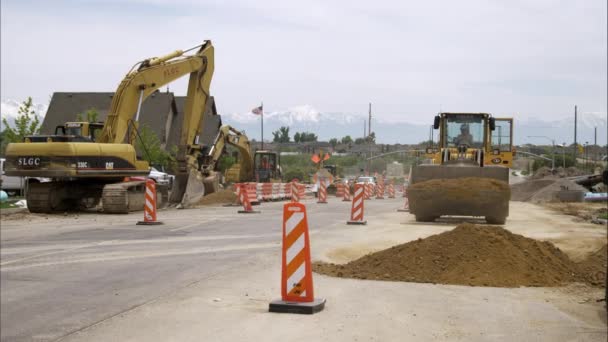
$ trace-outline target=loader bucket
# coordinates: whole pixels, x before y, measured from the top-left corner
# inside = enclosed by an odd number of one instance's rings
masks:
[[[481,167],[473,165],[420,165],[413,169],[411,182],[408,193],[410,212],[415,215],[417,221],[433,221],[443,215],[468,216],[478,216],[485,217],[488,223],[503,224],[508,216],[510,193],[510,189],[508,183],[509,169],[501,167]]]

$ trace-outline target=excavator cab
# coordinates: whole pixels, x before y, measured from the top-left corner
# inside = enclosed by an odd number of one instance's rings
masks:
[[[32,142],[36,143],[41,142],[95,142],[97,137],[99,136],[103,128],[103,123],[99,122],[94,123],[88,122],[67,122],[63,125],[60,125],[55,128],[55,135],[34,135],[25,137],[24,141],[28,143]]]
[[[254,173],[256,181],[263,183],[273,182],[281,179],[281,175],[280,160],[278,153],[264,150],[265,151],[256,151],[254,157]]]

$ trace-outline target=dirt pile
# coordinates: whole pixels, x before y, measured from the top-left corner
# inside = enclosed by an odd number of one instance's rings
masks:
[[[590,255],[583,261],[577,264],[577,266],[582,277],[590,284],[596,286],[605,286],[606,282],[608,258],[607,245],[604,245],[601,249],[595,252]]]
[[[543,166],[536,170],[532,176],[529,178],[534,179],[540,179],[544,178],[548,176],[552,176],[554,174],[553,173],[549,167],[547,167]]]
[[[206,205],[227,204],[237,203],[237,196],[233,191],[229,190],[223,189],[205,196],[198,202],[198,205]]]
[[[549,177],[555,177],[553,178],[561,177],[561,178],[565,177],[582,176],[588,173],[584,171],[572,166],[567,168],[564,168],[560,166],[555,168],[553,173],[549,167],[543,166],[534,172],[534,174],[529,178],[534,179],[541,179]]]
[[[588,192],[588,190],[582,186],[568,179],[550,178],[545,178],[543,179],[531,180],[511,185],[511,191],[512,193],[511,200],[516,201],[539,203],[559,201],[558,193],[563,190]]]
[[[410,185],[408,189],[409,192],[423,191],[424,192],[431,191],[440,196],[446,196],[452,200],[469,200],[477,198],[483,200],[485,193],[499,194],[508,201],[510,197],[510,189],[507,183],[495,179],[485,178],[468,177],[464,178],[444,179],[436,179],[425,181]]]
[[[410,242],[368,255],[343,265],[315,263],[314,270],[320,273],[334,276],[351,278],[482,286],[507,287],[530,286],[558,286],[564,283],[585,280],[579,273],[576,265],[562,252],[551,243],[538,241],[514,234],[498,226],[478,226],[471,224],[462,224],[451,231]]]

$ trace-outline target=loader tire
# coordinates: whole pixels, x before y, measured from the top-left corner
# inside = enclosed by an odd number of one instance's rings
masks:
[[[506,217],[500,217],[490,216],[486,216],[485,218],[488,224],[501,224],[499,225],[505,224],[506,220]]]
[[[434,222],[438,217],[431,216],[427,216],[415,215],[415,218],[417,222]]]

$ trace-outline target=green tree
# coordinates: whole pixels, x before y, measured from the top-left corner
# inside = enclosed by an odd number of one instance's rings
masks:
[[[236,163],[236,158],[233,157],[225,154],[226,155],[222,155],[218,161],[218,167],[219,171],[223,173],[233,165]]]
[[[78,113],[76,116],[76,121],[79,122],[85,121],[83,118],[86,117],[86,121],[92,123],[93,122],[97,122],[99,114],[96,108],[95,109],[94,107],[89,109],[83,113]]]
[[[2,131],[1,142],[2,154],[4,154],[7,144],[14,142],[22,142],[25,137],[31,135],[38,134],[40,130],[40,124],[39,119],[33,107],[32,98],[28,97],[25,101],[23,101],[18,110],[18,114],[14,121],[14,128],[10,126],[5,116],[2,119],[2,123],[5,129]]]
[[[288,127],[283,126],[279,128],[280,129],[271,133],[274,135],[273,142],[280,143],[286,143],[290,142],[289,131],[289,127]]]
[[[301,181],[305,180],[304,179],[305,171],[300,168],[291,168],[285,171],[284,178],[286,181],[290,181],[296,178]]]
[[[173,161],[173,159],[169,153],[162,149],[160,141],[155,132],[146,125],[144,125],[138,130],[139,132],[136,143],[136,149],[139,155],[145,160],[152,165],[156,165],[168,168]]]
[[[349,135],[346,136],[341,139],[341,143],[344,144],[351,144],[353,141],[352,137]]]
[[[363,138],[356,138],[354,142],[357,146],[358,145],[365,143],[366,140]]]
[[[335,148],[338,143],[338,139],[334,138],[333,138],[329,140],[329,144],[333,147],[331,148]]]
[[[301,142],[301,136],[299,132],[295,133],[294,137],[294,141],[297,143]]]
[[[299,135],[299,142],[316,142],[318,139],[317,135],[313,133],[309,132],[301,132]]]

